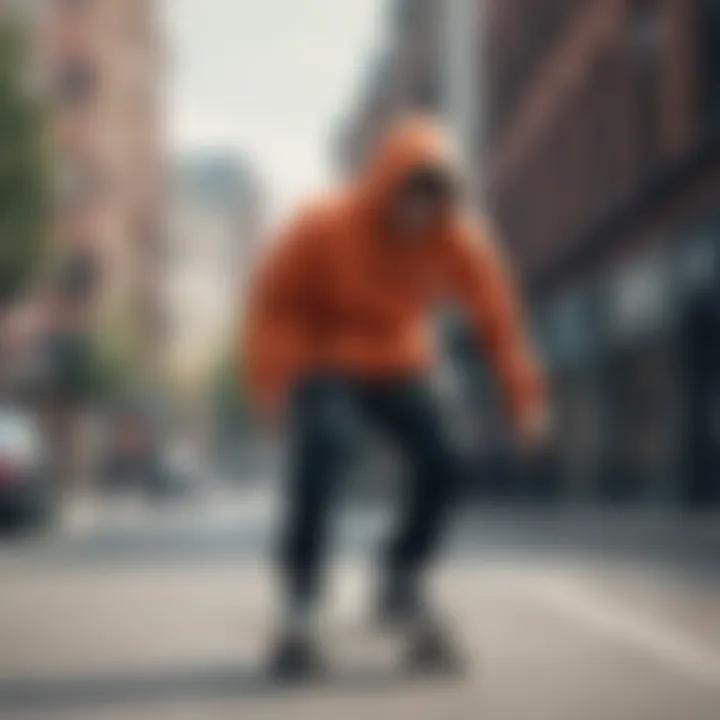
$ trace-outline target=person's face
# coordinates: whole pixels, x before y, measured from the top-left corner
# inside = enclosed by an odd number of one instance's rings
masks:
[[[442,203],[435,198],[429,197],[419,193],[405,193],[399,198],[394,210],[394,224],[398,231],[404,235],[413,236],[423,235],[437,227],[445,211],[444,203]]]
[[[420,237],[436,229],[442,222],[452,208],[453,200],[450,185],[441,180],[432,178],[428,180],[421,177],[416,182],[412,179],[398,194],[392,209],[392,223],[395,229],[399,234],[410,237]]]

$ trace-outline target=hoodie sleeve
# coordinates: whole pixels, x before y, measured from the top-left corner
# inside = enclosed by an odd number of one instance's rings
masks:
[[[316,230],[308,212],[294,219],[284,228],[263,257],[252,281],[244,327],[236,354],[256,408],[262,412],[272,415],[283,405],[288,386],[302,369],[306,361],[309,347],[308,326],[308,305],[313,286],[311,274],[316,267]]]
[[[508,268],[489,229],[466,226],[459,230],[448,244],[448,278],[451,292],[468,312],[471,322],[488,354],[489,360],[499,380],[516,423],[521,424],[537,413],[546,411],[546,389],[543,374],[531,346],[518,295]]]

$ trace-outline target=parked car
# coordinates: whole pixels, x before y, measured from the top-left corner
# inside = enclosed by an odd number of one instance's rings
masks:
[[[112,491],[138,491],[152,498],[165,498],[188,495],[193,491],[197,477],[197,471],[187,447],[167,442],[157,420],[141,407],[129,406],[117,412],[109,423],[106,449],[103,462],[103,478],[105,487]]]
[[[160,472],[159,477],[160,483],[156,490],[166,495],[181,496],[189,496],[200,490],[201,471],[198,459],[191,446],[187,443],[179,441],[165,443],[163,450],[160,456]]]
[[[0,531],[18,530],[40,527],[51,519],[54,506],[54,493],[49,472],[47,450],[39,423],[32,414],[21,408],[10,406],[0,406]]]
[[[155,429],[143,413],[132,407],[126,407],[114,412],[108,423],[105,452],[103,462],[103,476],[106,487],[112,490],[122,490],[133,486],[144,485],[156,466],[157,452],[157,439]]]

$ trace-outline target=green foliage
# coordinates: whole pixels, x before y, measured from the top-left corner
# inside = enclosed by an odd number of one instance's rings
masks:
[[[106,319],[103,329],[93,337],[93,376],[95,380],[96,399],[100,402],[114,403],[124,399],[131,394],[137,382],[138,368],[137,349],[129,330],[130,324],[126,316],[116,316]]]
[[[124,398],[129,392],[131,384],[131,374],[128,359],[120,354],[115,354],[106,346],[100,342],[96,342],[92,350],[91,372],[93,377],[96,400],[102,403],[114,403]]]
[[[48,200],[42,111],[23,84],[27,67],[27,60],[23,38],[16,28],[4,22],[0,27],[0,306],[6,303],[24,290],[41,261],[48,227]]]

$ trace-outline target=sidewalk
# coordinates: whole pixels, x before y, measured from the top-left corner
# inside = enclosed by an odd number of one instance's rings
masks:
[[[275,614],[272,575],[260,567],[214,566],[47,569],[17,568],[8,573],[0,625],[0,716],[45,720],[164,720],[297,718],[301,720],[361,719],[474,720],[628,720],[632,718],[714,720],[717,716],[720,640],[717,634],[717,591],[706,591],[694,584],[670,583],[643,573],[608,572],[590,564],[535,565],[516,561],[449,564],[437,578],[436,593],[458,631],[471,662],[462,678],[413,678],[401,670],[398,640],[372,632],[363,621],[372,584],[363,568],[345,562],[338,567],[323,626],[332,672],[326,679],[304,687],[284,687],[271,683],[262,671]]]
[[[233,488],[210,487],[191,497],[170,499],[154,503],[139,495],[112,496],[88,493],[68,499],[61,506],[58,527],[62,534],[73,536],[89,535],[95,532],[113,530],[169,529],[175,526],[184,526],[212,521],[222,525],[226,523],[236,526],[252,522],[268,522],[275,512],[276,500],[273,494],[261,488],[245,489],[241,492]]]
[[[720,516],[716,514],[697,515],[659,509],[635,509],[464,507],[457,512],[450,533],[451,552],[473,556],[522,554],[553,558],[587,555],[665,564],[686,571],[720,577]],[[107,558],[134,561],[135,557],[180,562],[203,558],[209,561],[260,557],[272,546],[280,519],[280,494],[257,484],[250,489],[216,488],[193,500],[181,500],[158,506],[131,499],[107,501],[101,498],[80,497],[66,507],[53,547],[67,556],[100,557],[106,551]],[[351,554],[373,552],[392,527],[393,507],[386,503],[363,507],[343,505],[336,523],[338,549]]]

